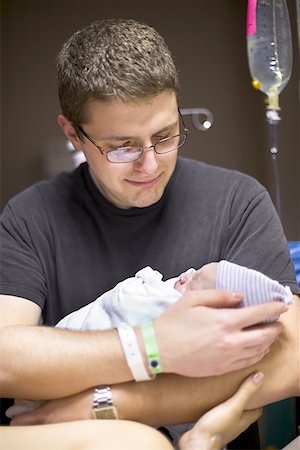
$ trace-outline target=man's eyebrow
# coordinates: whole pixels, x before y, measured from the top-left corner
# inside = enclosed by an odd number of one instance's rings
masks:
[[[108,140],[113,141],[121,141],[133,139],[133,136],[118,136],[114,135],[112,136],[105,136],[97,139],[97,141],[104,141]]]
[[[159,131],[153,134],[153,136],[157,135],[163,132],[167,131],[172,128],[176,126],[178,123],[178,118],[176,121],[159,130]]]
[[[113,141],[120,141],[131,140],[137,137],[133,136],[121,136],[113,135],[111,136],[105,136],[97,139],[97,141],[104,141],[108,140]],[[176,120],[176,121],[166,126],[153,134],[153,136],[155,136],[170,129],[174,127],[178,124],[178,120]]]

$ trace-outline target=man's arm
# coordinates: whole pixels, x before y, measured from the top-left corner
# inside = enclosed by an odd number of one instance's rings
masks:
[[[294,304],[290,306],[288,312],[281,316],[280,320],[284,326],[284,330],[278,339],[273,345],[268,355],[260,362],[247,368],[223,375],[214,377],[207,377],[198,379],[181,377],[176,375],[161,375],[152,383],[132,383],[113,386],[113,396],[120,412],[120,417],[131,420],[140,421],[152,425],[179,423],[194,421],[210,409],[228,398],[234,394],[243,380],[251,373],[259,370],[264,373],[264,382],[260,388],[251,398],[248,405],[249,410],[255,408],[284,399],[300,395],[300,363],[299,359],[300,349],[299,329],[300,317],[300,299],[294,295]]]
[[[41,315],[41,309],[37,304],[33,302],[23,298],[5,295],[0,295],[0,327],[5,326],[21,324],[24,325],[38,325]]]
[[[0,383],[2,396],[36,399],[51,399],[69,396],[100,384],[112,384],[123,383],[133,379],[127,366],[116,330],[88,332],[64,330],[56,328],[33,326],[15,325],[0,327],[0,352],[1,356]],[[157,319],[155,323],[163,363],[165,371],[191,376],[201,376],[228,372],[254,363],[260,360],[281,331],[279,323],[269,325],[260,330],[244,331],[244,327],[280,314],[285,310],[286,306],[278,302],[246,309],[227,309],[239,303],[240,298],[228,292],[212,290],[188,292]],[[228,308],[214,308],[221,305]],[[4,303],[10,299],[4,298]],[[202,306],[207,304],[213,307]]]
[[[295,302],[281,318],[284,329],[279,338],[273,345],[269,354],[260,362],[245,369],[219,376],[199,378],[185,377],[175,375],[161,374],[153,381],[136,383],[136,382],[117,384],[112,387],[113,397],[118,409],[120,419],[132,420],[156,426],[166,424],[193,422],[210,409],[232,396],[237,390],[244,378],[255,371],[260,370],[265,374],[263,384],[251,398],[248,405],[249,409],[260,407],[266,404],[295,396],[300,395],[299,368],[299,335],[300,301],[294,296]],[[50,401],[32,413],[18,416],[13,420],[13,424],[24,425],[57,422],[92,418],[92,389],[65,399]]]
[[[105,383],[118,383],[131,380],[132,377],[123,355],[122,349],[117,335],[116,330],[97,332],[79,332],[43,326],[35,326],[39,321],[41,310],[36,304],[28,300],[9,296],[0,296],[1,325],[0,330],[0,352],[1,356],[0,375],[0,397],[18,397],[34,399],[54,398],[67,396],[84,390],[97,384],[101,380]],[[116,368],[112,372],[111,367]]]

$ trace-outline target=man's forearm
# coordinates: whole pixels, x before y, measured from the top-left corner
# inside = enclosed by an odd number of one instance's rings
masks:
[[[93,332],[80,332],[47,327],[29,326],[10,326],[0,328],[0,353],[1,357],[0,372],[0,396],[36,399],[49,399],[63,397],[83,391],[95,385],[128,382],[132,377],[125,360],[116,330]]]
[[[285,330],[273,345],[269,354],[260,362],[245,369],[214,377],[207,377],[198,379],[181,377],[176,375],[159,375],[155,381],[140,383],[129,383],[113,386],[113,394],[120,411],[121,418],[143,422],[155,426],[162,424],[180,423],[194,421],[211,408],[230,397],[237,389],[247,375],[257,370],[261,370],[265,375],[264,381],[261,387],[252,398],[249,404],[249,409],[255,408],[270,403],[278,401],[284,398],[300,395],[299,374],[299,300],[296,300],[287,313],[283,315],[281,320],[285,326]]]
[[[298,394],[299,388],[299,300],[281,318],[286,329],[272,349],[271,354],[260,363],[242,370],[216,377],[188,378],[172,375],[159,375],[156,380],[142,383],[125,383],[132,378],[126,363],[116,331],[80,332],[33,326],[14,326],[0,328],[0,352],[1,356],[0,375],[0,396],[39,399],[47,399],[63,397],[77,393],[99,384],[113,384],[114,395],[122,418],[153,424],[179,422],[194,420],[210,408],[232,395],[245,377],[255,370],[260,369],[266,374],[261,392],[254,397],[252,407],[275,401]]]

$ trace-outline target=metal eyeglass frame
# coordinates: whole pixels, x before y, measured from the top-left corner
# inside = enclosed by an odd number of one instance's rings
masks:
[[[139,155],[136,159],[129,161],[112,161],[108,159],[108,154],[116,150],[112,150],[106,151],[100,146],[92,139],[88,135],[79,124],[72,124],[76,126],[86,139],[87,139],[99,150],[102,155],[105,155],[108,162],[115,164],[129,163],[138,160],[142,156],[145,149],[149,149],[153,148],[156,154],[165,154],[177,150],[182,146],[183,146],[186,141],[189,131],[186,127],[181,113],[178,108],[179,115],[181,119],[183,125],[184,131],[176,135],[163,139],[159,141],[155,144],[150,146],[136,147],[141,150]],[[180,145],[173,149],[165,152],[157,152],[156,147],[157,144],[168,141],[169,139],[173,139],[180,136],[184,136],[184,140]]]

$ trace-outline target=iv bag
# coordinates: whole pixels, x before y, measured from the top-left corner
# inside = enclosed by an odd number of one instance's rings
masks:
[[[260,90],[268,97],[267,102],[270,108],[275,109],[279,109],[279,95],[285,87],[289,80],[292,72],[292,47],[291,32],[288,9],[285,0],[248,0],[247,27],[247,45],[249,69],[252,77],[252,83],[255,88]]]

